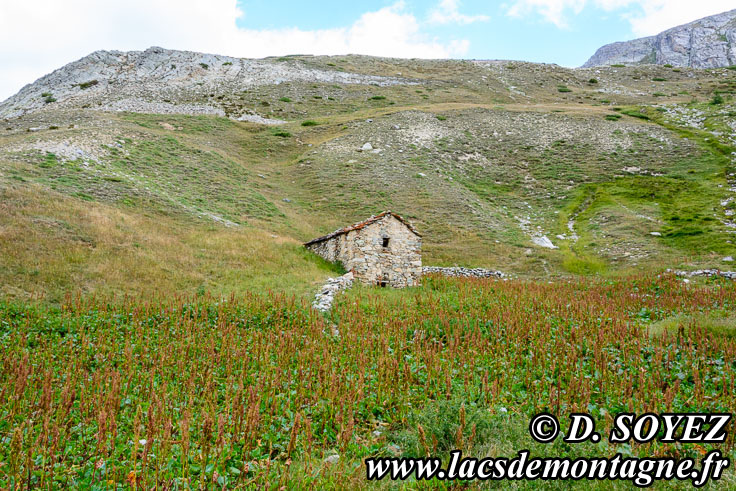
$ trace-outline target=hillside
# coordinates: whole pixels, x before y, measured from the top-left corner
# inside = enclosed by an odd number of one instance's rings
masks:
[[[582,67],[589,67],[616,64],[655,64],[697,68],[710,68],[736,65],[736,9],[723,13],[703,18],[690,23],[672,28],[656,35],[624,42],[618,42],[602,46]]]
[[[410,218],[424,234],[424,264],[482,266],[520,275],[617,274],[635,269],[689,268],[729,266],[721,260],[735,255],[733,159],[736,72],[726,69],[698,70],[651,66],[567,69],[552,65],[499,61],[399,60],[356,56],[319,57],[301,56],[252,60],[152,48],[143,52],[96,52],[32,83],[0,105],[4,126],[0,139],[0,290],[10,298],[42,297],[57,303],[67,291],[139,295],[260,290],[307,294],[336,269],[302,250],[300,243],[387,208]]]

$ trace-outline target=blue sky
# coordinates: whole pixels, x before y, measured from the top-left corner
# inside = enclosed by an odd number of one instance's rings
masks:
[[[300,53],[337,55],[349,53],[406,58],[448,58],[511,59],[552,63],[572,67],[581,65],[603,44],[657,33],[674,26],[734,8],[734,0],[505,0],[499,2],[474,0],[379,0],[356,2],[333,0],[320,1],[258,0],[129,0],[121,1],[79,0],[0,0],[0,101],[42,76],[96,50],[143,50],[152,46],[254,58]]]
[[[578,66],[584,63],[598,47],[611,42],[636,38],[631,23],[622,16],[640,10],[637,6],[610,12],[594,7],[585,8],[577,14],[568,16],[566,26],[558,27],[540,14],[533,13],[521,16],[508,16],[508,6],[501,3],[466,0],[457,6],[462,14],[471,16],[484,15],[489,19],[466,24],[450,23],[442,25],[427,22],[422,31],[429,38],[438,40],[463,39],[469,41],[469,47],[462,57],[480,59],[510,59],[540,62],[555,63],[565,66]],[[337,0],[323,1],[317,6],[310,2],[294,2],[286,6],[282,3],[269,0],[240,0],[239,5],[244,14],[238,21],[239,26],[248,29],[273,29],[296,27],[305,30],[338,28],[354,23],[364,12],[377,10],[397,3],[389,1],[367,1],[350,3]],[[406,0],[404,10],[413,14],[420,22],[429,18],[438,3],[434,1]]]

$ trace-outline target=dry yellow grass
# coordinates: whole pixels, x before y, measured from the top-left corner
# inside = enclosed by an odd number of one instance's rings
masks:
[[[226,294],[251,290],[271,290],[294,294],[307,294],[325,277],[333,272],[328,264],[302,250],[301,244],[292,239],[280,237],[263,230],[250,227],[227,228],[194,219],[131,211],[96,202],[89,202],[56,193],[40,186],[20,184],[0,189],[0,292],[12,298],[26,299],[40,297],[56,303],[68,292],[93,293],[106,296],[130,295],[147,297],[163,295],[201,293]]]

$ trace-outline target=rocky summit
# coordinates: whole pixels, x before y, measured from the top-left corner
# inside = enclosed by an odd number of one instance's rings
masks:
[[[235,116],[250,121],[253,115],[241,112],[233,113],[229,107],[219,101],[202,101],[202,97],[213,91],[234,93],[262,86],[296,81],[326,83],[387,85],[398,82],[395,78],[366,76],[310,68],[271,60],[243,59],[217,55],[152,47],[144,51],[98,51],[65,66],[24,87],[19,93],[0,104],[0,117],[14,117],[37,110],[50,102],[56,102],[58,107],[80,107],[111,111],[127,111],[164,114],[206,114]],[[264,122],[255,117],[255,122]]]
[[[624,42],[617,42],[600,47],[582,67],[590,67],[617,64],[637,65],[642,64],[666,64],[682,67],[705,68],[723,67],[736,65],[736,9],[700,19],[690,23],[669,29],[654,36],[646,37]]]

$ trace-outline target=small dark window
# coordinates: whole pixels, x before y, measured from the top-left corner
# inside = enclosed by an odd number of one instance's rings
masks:
[[[378,285],[383,288],[387,287],[388,283],[388,281],[383,280],[378,282]]]
[[[384,237],[383,240],[382,244],[384,248],[387,247],[388,247],[390,239],[388,237]]]

